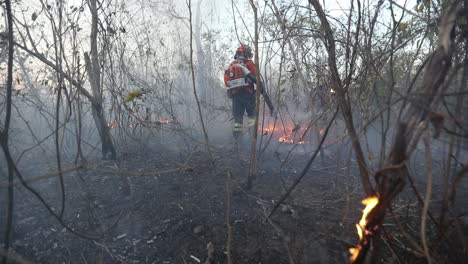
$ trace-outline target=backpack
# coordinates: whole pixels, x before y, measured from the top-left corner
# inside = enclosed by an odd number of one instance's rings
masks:
[[[248,73],[250,73],[250,72],[246,67],[243,61],[241,60],[236,60],[231,63],[226,71],[225,70],[224,77],[225,83],[228,88],[229,89],[249,86],[250,84],[247,80],[246,78]]]

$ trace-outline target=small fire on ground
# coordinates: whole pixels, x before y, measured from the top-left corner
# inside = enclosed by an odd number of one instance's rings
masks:
[[[351,254],[350,259],[350,263],[354,263],[359,255],[359,254],[362,249],[362,243],[364,242],[365,236],[366,235],[370,234],[371,231],[367,230],[367,223],[368,225],[367,217],[372,210],[376,207],[379,201],[377,196],[372,196],[367,198],[362,201],[362,205],[363,204],[367,206],[364,208],[362,216],[358,224],[356,224],[357,231],[359,238],[359,244],[355,247],[348,249]]]
[[[167,124],[176,123],[177,121],[173,118],[162,118],[158,121],[157,122],[157,123],[162,124]]]
[[[259,125],[258,132],[264,136],[272,135],[272,139],[280,143],[289,144],[304,144],[309,142],[303,140],[302,138],[304,131],[299,124],[287,125],[276,124],[274,127],[273,124],[268,124],[268,126]]]

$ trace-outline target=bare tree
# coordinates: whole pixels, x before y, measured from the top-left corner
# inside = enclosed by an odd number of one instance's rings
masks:
[[[114,160],[116,157],[116,153],[109,127],[108,127],[103,106],[103,99],[101,83],[101,71],[100,60],[98,54],[98,9],[96,0],[91,0],[89,4],[92,17],[91,28],[91,33],[90,37],[91,43],[90,47],[91,47],[90,56],[85,52],[85,60],[88,76],[93,94],[92,106],[93,108],[93,117],[101,139],[102,151],[103,156],[105,156],[109,153]]]

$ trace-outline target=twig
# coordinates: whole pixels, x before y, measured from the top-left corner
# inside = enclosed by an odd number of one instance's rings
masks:
[[[236,35],[236,37],[239,43],[241,43],[241,41],[239,37],[237,26],[236,20],[236,16],[234,11],[234,7],[235,5],[234,0],[231,0],[232,12],[234,27]]]
[[[239,185],[237,185],[237,188],[241,191],[246,195],[251,198],[264,203],[271,203],[271,201],[268,201],[257,197],[252,195],[253,194],[250,194]]]
[[[197,262],[197,263],[201,263],[200,259],[199,259],[196,257],[192,255],[190,255],[190,258]]]
[[[207,257],[204,263],[205,264],[212,264],[213,260],[214,246],[212,242],[209,242],[207,245]]]
[[[58,171],[50,173],[28,179],[25,181],[29,183],[44,179],[51,178],[56,176],[59,175],[59,171]],[[76,171],[81,169],[85,167],[82,165],[78,165],[80,166],[75,166],[68,168],[67,168],[60,170],[60,173],[64,174],[67,173]],[[16,180],[10,184],[7,182],[0,182],[0,188],[3,188],[11,186],[15,186],[21,183],[20,181]]]
[[[402,264],[402,261],[401,261],[399,256],[398,255],[395,251],[393,247],[390,239],[387,232],[386,233],[386,229],[382,226],[383,232],[386,238],[387,239],[383,239],[384,243],[386,243],[388,246],[392,254],[399,264]]]
[[[135,172],[119,170],[120,171],[112,170],[100,170],[95,167],[83,165],[75,166],[61,170],[62,174],[68,173],[84,169],[93,169],[94,172],[104,174],[106,173],[114,175],[121,175],[130,177],[147,176],[166,174],[183,171],[187,171],[192,169],[192,168],[181,163],[179,168],[169,169],[157,171],[145,172]],[[24,181],[28,183],[34,182],[45,179],[51,178],[56,176],[60,173],[57,171],[55,172],[49,173],[39,176],[30,178]],[[0,182],[0,188],[8,187],[9,186],[8,182]],[[15,181],[10,185],[15,186],[21,183],[21,181]]]
[[[295,264],[294,259],[289,245],[290,239],[285,233],[283,229],[272,221],[271,218],[268,217],[267,214],[266,208],[265,208],[263,203],[259,203],[262,207],[264,215],[270,224],[273,228],[278,234],[280,236],[285,247],[288,255],[288,259],[290,264]]]
[[[406,8],[406,7],[400,5],[394,1],[392,0],[390,0],[391,3],[401,9],[405,12],[422,20],[426,22],[430,22],[425,17],[421,16],[416,13],[412,12],[411,10]]]
[[[94,240],[94,244],[101,247],[102,248],[110,255],[112,259],[116,259],[122,262],[125,262],[125,259],[119,255],[117,254],[118,255],[111,253],[111,252],[108,247],[102,244],[95,241]]]
[[[452,184],[452,188],[449,200],[453,203],[455,202],[456,190],[456,189],[458,185],[461,181],[462,177],[468,172],[468,165],[464,165],[464,166],[459,172],[456,176]]]

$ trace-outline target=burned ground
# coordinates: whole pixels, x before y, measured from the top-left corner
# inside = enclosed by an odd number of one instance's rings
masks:
[[[234,263],[297,263],[347,263],[348,251],[357,241],[354,224],[360,216],[362,192],[355,161],[343,158],[339,161],[336,154],[317,159],[303,181],[269,221],[265,217],[275,203],[299,174],[311,154],[306,151],[296,153],[288,164],[281,168],[281,163],[291,146],[279,144],[274,150],[263,153],[260,159],[257,176],[251,189],[243,188],[248,166],[248,148],[243,148],[239,152],[231,145],[217,145],[212,151],[213,163],[204,147],[195,148],[183,153],[160,146],[144,150],[133,147],[123,150],[116,161],[91,159],[80,169],[66,174],[66,210],[64,221],[75,229],[85,234],[103,234],[101,238],[93,241],[80,238],[72,234],[59,224],[29,192],[17,184],[14,221],[13,244],[14,251],[28,260],[39,263],[197,263],[197,259],[203,263],[208,256],[207,244],[214,244],[213,263],[226,263],[228,236],[227,220],[232,228],[232,240],[231,253]],[[57,211],[60,207],[57,177],[50,177],[33,182],[34,186]],[[410,203],[397,204],[394,210],[406,210],[408,224],[419,215],[417,202],[413,196]],[[424,258],[413,258],[414,262],[424,262]],[[394,245],[395,249],[405,254],[399,245]],[[388,228],[390,235],[393,224],[389,224]],[[393,262],[393,258],[389,257],[387,263]],[[411,192],[402,195],[411,196]]]

